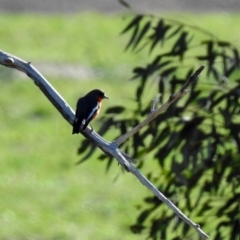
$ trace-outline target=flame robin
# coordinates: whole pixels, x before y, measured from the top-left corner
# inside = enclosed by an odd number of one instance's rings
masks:
[[[105,93],[101,90],[97,89],[91,91],[83,97],[79,98],[77,104],[76,108],[75,119],[73,125],[73,129],[72,134],[76,134],[80,132],[81,125],[82,125],[82,129],[85,130],[89,123],[98,116],[99,113],[101,108],[101,104],[103,99],[108,99],[108,98]]]

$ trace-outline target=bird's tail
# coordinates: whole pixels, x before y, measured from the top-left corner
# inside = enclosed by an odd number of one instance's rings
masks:
[[[74,122],[73,125],[72,135],[73,134],[78,134],[79,133],[80,125],[78,122]]]

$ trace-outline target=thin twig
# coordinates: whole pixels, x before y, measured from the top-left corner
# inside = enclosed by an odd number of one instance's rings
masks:
[[[114,142],[117,145],[115,146],[119,146],[136,133],[142,128],[147,125],[148,125],[148,123],[154,119],[161,113],[164,111],[174,102],[189,92],[190,91],[186,89],[190,86],[196,81],[199,75],[202,71],[204,68],[203,64],[199,69],[197,69],[195,73],[188,78],[190,79],[188,79],[177,93],[170,96],[167,102],[163,104],[160,108],[155,111],[153,111],[148,115],[146,119],[132,129],[128,132],[116,139]]]
[[[169,200],[165,196],[144,176],[133,166],[132,166],[130,162],[134,162],[135,160],[118,148],[115,142],[110,143],[104,139],[95,132],[88,128],[87,130],[80,133],[91,141],[105,153],[113,157],[124,167],[126,171],[130,172],[138,178],[140,182],[148,188],[156,196],[162,201],[166,203],[181,219],[194,228],[198,232],[202,239],[207,239],[208,235],[203,232],[198,224],[196,224],[188,218]],[[74,112],[71,108],[65,101],[40,73],[32,66],[30,62],[27,62],[7,53],[0,51],[0,64],[10,68],[14,68],[26,73],[34,82],[57,109],[66,120],[72,125],[74,118]],[[171,103],[187,93],[186,89],[194,80],[200,73],[203,69],[203,65],[202,67],[198,69],[193,77],[188,80],[188,84],[184,84],[184,85],[178,93],[170,97],[167,103],[166,103],[159,109],[151,114],[152,118],[147,120],[149,122],[157,116],[161,112],[167,108]],[[143,126],[147,124],[145,119]],[[120,144],[122,140],[117,143]]]

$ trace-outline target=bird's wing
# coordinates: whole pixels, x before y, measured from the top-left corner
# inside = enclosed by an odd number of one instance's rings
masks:
[[[78,102],[77,103],[75,117],[75,121],[78,122],[82,122],[85,116],[86,110],[86,102],[84,98],[79,98]]]
[[[92,101],[88,101],[88,107],[86,112],[86,116],[84,125],[83,130],[85,130],[91,120],[92,120],[97,116],[99,109],[99,105],[98,101],[94,100]]]
[[[94,117],[95,116],[97,111],[98,111],[99,107],[97,103],[94,107],[93,105],[93,107],[89,113],[86,119],[86,122],[91,121]]]
[[[79,99],[77,103],[75,117],[73,125],[73,134],[75,133],[79,133],[79,130],[84,119],[86,114],[86,102],[84,98],[79,98]]]

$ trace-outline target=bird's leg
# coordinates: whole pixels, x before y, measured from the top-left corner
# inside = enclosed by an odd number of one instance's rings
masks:
[[[90,122],[91,131],[90,129],[90,132],[94,131],[93,130],[93,128]]]

